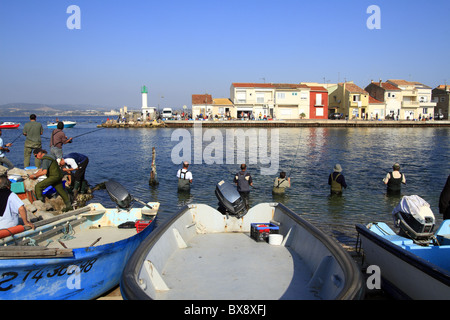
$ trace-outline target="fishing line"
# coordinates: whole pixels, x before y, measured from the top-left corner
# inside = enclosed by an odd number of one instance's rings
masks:
[[[72,139],[80,137],[84,135],[85,135],[98,131],[105,129],[106,128],[101,128],[88,132],[72,137]],[[49,139],[51,138],[42,136],[41,138],[48,139]]]
[[[12,144],[19,138],[24,134],[20,133],[19,136],[18,136],[10,143]]]
[[[298,152],[300,145],[301,139],[301,135],[299,135],[297,148],[295,156],[292,160],[292,163],[291,164],[289,174],[288,172],[287,177],[290,177],[291,173],[292,170],[294,165],[294,161],[296,160],[298,153]]]

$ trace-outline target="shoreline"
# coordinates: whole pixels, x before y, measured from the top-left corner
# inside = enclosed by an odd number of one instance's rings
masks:
[[[253,127],[273,128],[288,127],[392,127],[450,127],[450,120],[412,121],[414,120],[400,120],[396,121],[392,120],[339,120],[317,119],[301,119],[297,120],[221,120],[215,121],[207,120],[203,121],[199,120],[170,120],[163,122],[138,122],[118,123],[115,121],[109,121],[96,126],[99,128],[189,128],[201,123],[202,127]]]

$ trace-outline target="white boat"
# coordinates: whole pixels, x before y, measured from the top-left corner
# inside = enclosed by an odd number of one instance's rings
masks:
[[[122,296],[126,299],[217,300],[340,299],[358,299],[363,297],[364,291],[363,277],[356,264],[345,250],[335,241],[283,205],[276,203],[262,203],[252,208],[244,215],[226,215],[205,204],[195,204],[184,207],[175,215],[157,228],[136,250],[125,267],[121,281]],[[255,241],[265,234],[269,241]]]
[[[94,299],[118,285],[125,263],[139,244],[154,230],[159,202],[150,202],[141,208],[106,208],[97,203],[44,220],[36,222],[34,230],[21,226],[0,230],[0,288],[2,300],[29,300]],[[127,199],[119,194],[120,201],[128,205],[131,196]]]
[[[379,267],[381,279],[381,287],[392,296],[399,299],[432,300],[450,299],[450,220],[445,220],[434,234],[432,231],[434,226],[434,215],[428,211],[427,215],[422,215],[427,210],[421,210],[420,216],[415,216],[406,212],[396,212],[395,216],[398,222],[399,232],[396,232],[385,223],[381,222],[371,223],[365,226],[360,224],[356,225],[359,240],[364,256],[365,263]],[[408,211],[407,207],[403,207],[402,211]]]
[[[64,128],[70,128],[74,127],[77,123],[74,121],[62,121],[64,124]],[[57,127],[57,123],[59,122],[52,122],[54,123],[50,123],[46,126],[51,129],[56,129]]]

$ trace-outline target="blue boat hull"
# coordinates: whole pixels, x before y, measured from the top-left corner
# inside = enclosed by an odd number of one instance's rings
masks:
[[[73,249],[73,257],[67,258],[19,259],[0,260],[0,298],[6,300],[58,300],[63,299],[84,300],[96,298],[119,284],[122,271],[129,258],[143,239],[149,235],[155,227],[155,218],[151,224],[142,231],[131,237],[117,242],[94,247]]]
[[[382,288],[396,298],[405,299],[435,300],[450,299],[450,246],[446,240],[442,240],[439,245],[420,246],[410,239],[402,237],[396,234],[385,223],[375,223],[368,226],[356,225],[356,229],[359,235],[366,260],[369,265],[377,265],[380,270]],[[441,230],[443,234],[449,234],[446,230],[450,223],[447,219],[435,235],[439,238]]]

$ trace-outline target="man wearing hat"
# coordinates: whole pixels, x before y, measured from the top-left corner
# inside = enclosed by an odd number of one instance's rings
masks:
[[[387,193],[390,194],[400,194],[401,190],[401,183],[406,184],[406,182],[405,175],[400,172],[400,165],[396,162],[393,166],[393,171],[387,174],[383,181],[387,187]]]
[[[34,155],[41,163],[41,168],[35,173],[29,176],[29,178],[34,180],[41,176],[46,176],[46,179],[39,182],[35,185],[35,193],[37,200],[44,201],[43,190],[49,186],[53,186],[64,202],[66,206],[62,211],[65,212],[73,209],[71,205],[70,199],[66,191],[63,187],[62,181],[63,173],[58,164],[56,159],[52,156],[47,154],[46,150],[39,148],[33,150]]]
[[[330,174],[328,181],[328,183],[331,187],[330,190],[332,195],[341,195],[342,193],[342,188],[347,188],[347,184],[346,184],[344,176],[342,174],[342,168],[340,164],[336,164],[334,167],[334,172]]]

